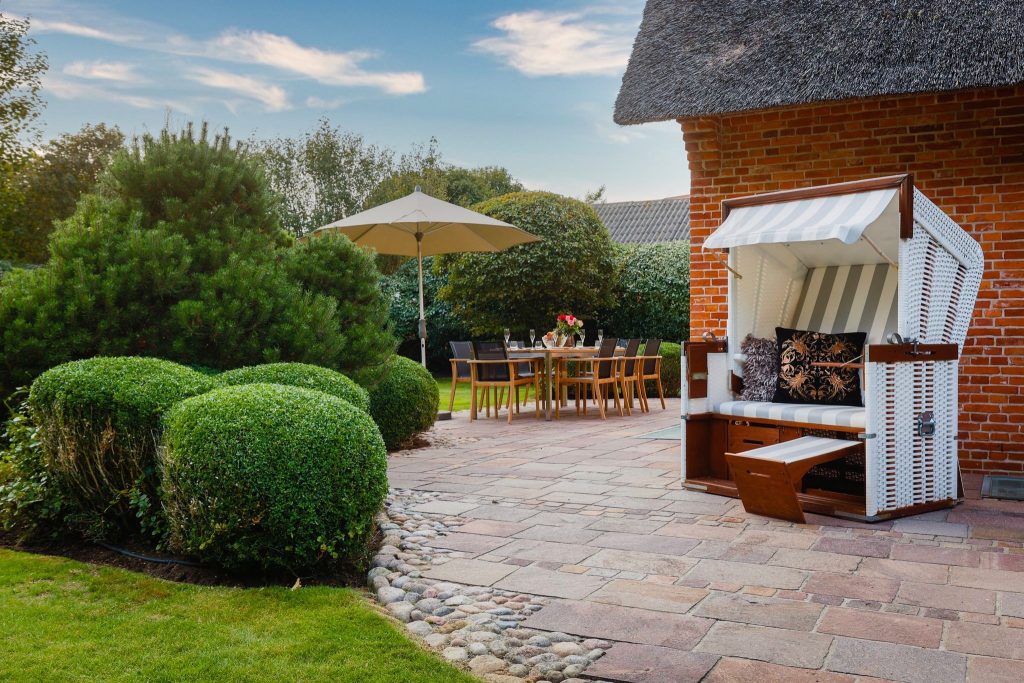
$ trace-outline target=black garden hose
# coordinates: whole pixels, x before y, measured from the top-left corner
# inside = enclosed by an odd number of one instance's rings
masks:
[[[122,555],[143,561],[160,564],[174,564],[193,567],[201,567],[199,563],[182,559],[164,558],[157,558],[144,555],[122,548],[117,547],[103,542],[96,542],[96,544],[104,548]]]

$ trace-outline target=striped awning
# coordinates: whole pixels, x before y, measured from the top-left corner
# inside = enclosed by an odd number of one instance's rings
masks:
[[[734,208],[723,223],[704,243],[704,249],[727,248],[749,245],[838,240],[846,244],[855,244],[867,229],[876,222],[893,202],[898,192],[897,187],[870,191],[763,204]]]

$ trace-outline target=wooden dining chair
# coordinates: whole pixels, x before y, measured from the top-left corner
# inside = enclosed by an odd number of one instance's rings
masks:
[[[655,384],[663,410],[666,409],[666,405],[661,377],[662,358],[660,352],[661,340],[656,338],[647,340],[642,354],[639,386],[642,409],[646,412],[650,411],[647,393],[647,383],[651,382]]]
[[[622,356],[622,361],[618,366],[619,372],[618,381],[621,388],[626,415],[631,415],[634,398],[640,394],[637,386],[639,374],[638,369],[641,364],[636,359],[640,347],[641,339],[627,339]]]
[[[530,376],[534,374],[534,364],[529,361],[521,361],[518,366],[520,376]],[[527,385],[523,394],[521,403],[520,404],[518,388],[516,392],[517,403],[524,406],[527,404],[530,393],[530,385]],[[522,340],[513,340],[508,343],[517,345],[518,349],[523,349],[527,348]]]
[[[479,389],[484,389],[485,396],[489,390],[495,393],[495,419],[499,416],[499,400],[496,392],[501,389],[507,392],[508,423],[512,422],[513,413],[518,412],[518,402],[513,409],[513,397],[518,391],[518,387],[533,385],[534,391],[536,417],[541,418],[538,380],[539,374],[534,366],[530,375],[520,375],[518,366],[524,362],[535,362],[509,359],[504,343],[500,341],[473,342],[474,360],[468,361],[471,371],[471,421],[477,418],[478,398]]]
[[[559,363],[567,366],[570,362],[577,364],[578,373],[570,374],[567,368],[556,372],[555,379],[555,416],[559,418],[561,401],[557,400],[566,385],[573,385],[575,389],[577,414],[579,416],[582,404],[582,414],[587,415],[587,388],[596,400],[601,418],[606,420],[608,394],[610,389],[614,397],[615,405],[620,416],[623,414],[619,396],[618,367],[623,359],[616,356],[616,339],[610,338],[602,341],[596,356],[570,359],[559,359]]]
[[[469,365],[466,361],[473,358],[473,352],[472,343],[468,341],[450,341],[449,344],[451,350],[452,356],[450,360],[451,366],[451,386],[449,406],[449,413],[453,408],[458,384],[471,384],[471,370]]]

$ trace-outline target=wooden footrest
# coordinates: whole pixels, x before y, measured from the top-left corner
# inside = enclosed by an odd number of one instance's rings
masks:
[[[797,494],[801,479],[815,465],[844,458],[863,449],[862,444],[856,441],[808,436],[739,453],[726,453],[725,456],[739,495],[747,512],[791,521],[802,524],[806,522]]]

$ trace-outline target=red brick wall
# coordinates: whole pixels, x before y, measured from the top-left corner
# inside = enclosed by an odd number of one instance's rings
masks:
[[[692,259],[691,264],[691,328],[694,339],[708,329],[724,335],[726,319],[726,270],[701,252],[700,245],[721,220],[721,200],[731,197],[912,171],[916,185],[983,245],[987,267],[961,367],[961,461],[964,469],[1024,472],[1024,86],[937,94],[877,98],[681,120],[691,176]]]

